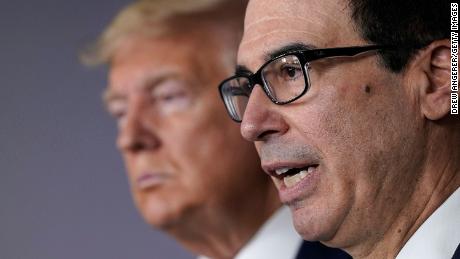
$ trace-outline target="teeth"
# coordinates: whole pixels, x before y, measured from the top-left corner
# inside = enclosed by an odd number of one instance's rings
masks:
[[[293,186],[299,182],[303,179],[309,174],[313,172],[315,169],[314,167],[310,167],[306,170],[303,170],[296,174],[291,176],[287,176],[283,178],[283,179],[285,186],[289,188]]]
[[[306,177],[308,173],[306,170],[303,170],[298,173],[294,175],[290,176],[287,176],[283,178],[283,180],[285,184],[288,188],[293,186],[299,182],[304,178]]]
[[[280,168],[282,169],[278,169],[274,172],[278,175],[280,175],[285,173],[289,171],[291,169],[289,168]]]

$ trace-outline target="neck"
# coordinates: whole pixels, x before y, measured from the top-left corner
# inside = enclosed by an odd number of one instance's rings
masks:
[[[416,231],[443,203],[448,197],[460,187],[460,154],[458,147],[460,144],[460,135],[457,127],[456,132],[449,131],[444,129],[433,132],[434,136],[432,140],[427,146],[427,156],[419,178],[414,181],[414,187],[408,201],[396,215],[392,219],[392,223],[382,232],[383,234],[380,239],[373,243],[368,245],[363,249],[357,249],[350,253],[354,254],[353,258],[395,258],[406,243]]]
[[[248,195],[244,202],[240,200],[233,203],[238,205],[233,206],[230,210],[228,204],[220,205],[196,213],[166,231],[171,235],[183,246],[188,250],[196,254],[203,255],[215,259],[227,259],[234,258],[240,249],[246,244],[265,222],[281,205],[277,196],[276,189],[270,185],[268,195],[265,194],[263,199],[256,195],[252,196]]]

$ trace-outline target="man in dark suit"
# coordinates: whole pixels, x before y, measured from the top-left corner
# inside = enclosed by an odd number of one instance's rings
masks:
[[[452,258],[453,259],[460,259],[460,244],[459,244]]]
[[[292,228],[289,212],[286,208],[282,208],[275,188],[269,178],[262,172],[256,152],[252,144],[243,140],[236,125],[226,116],[215,87],[222,77],[230,72],[235,65],[237,47],[242,33],[245,1],[202,0],[198,1],[170,0],[146,0],[136,2],[122,10],[103,34],[93,49],[86,53],[86,62],[109,64],[109,83],[104,98],[108,110],[116,120],[119,130],[117,144],[124,158],[133,197],[138,209],[148,224],[169,234],[187,249],[203,258],[295,259],[303,239]],[[314,258],[322,258],[323,251],[327,258],[346,258],[342,251],[327,248],[319,243],[303,243],[301,258],[313,258],[308,255],[314,253]]]
[[[458,34],[453,34],[451,43],[450,15],[458,16],[457,4],[446,1],[420,0],[250,0],[246,14],[244,34],[239,50],[236,75],[224,81],[219,87],[230,116],[241,124],[241,132],[246,139],[254,142],[260,156],[263,169],[271,176],[278,188],[281,200],[291,208],[296,229],[305,240],[318,240],[330,246],[344,249],[355,258],[451,258],[460,242],[460,120],[458,113]],[[451,51],[453,65],[451,78]]]

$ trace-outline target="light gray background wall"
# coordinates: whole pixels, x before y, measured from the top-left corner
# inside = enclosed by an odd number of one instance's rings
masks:
[[[121,160],[114,146],[115,131],[114,124],[102,108],[100,96],[105,84],[105,73],[103,69],[91,70],[81,66],[76,57],[77,50],[96,37],[113,16],[129,0],[69,1],[50,0],[30,1],[2,1],[0,7],[0,259],[7,259],[160,259],[177,259],[194,258],[183,250],[170,238],[144,224],[132,205]]]

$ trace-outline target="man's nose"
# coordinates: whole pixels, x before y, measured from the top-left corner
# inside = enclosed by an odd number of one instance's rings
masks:
[[[118,134],[117,145],[120,151],[127,152],[139,152],[143,151],[157,149],[160,145],[160,140],[157,134],[155,127],[155,119],[146,111],[144,107],[136,107],[129,111],[126,115],[125,121],[121,123]]]
[[[241,124],[241,133],[244,138],[249,141],[262,141],[277,135],[281,135],[287,131],[288,127],[283,118],[277,111],[280,107],[271,102],[269,98],[265,94],[261,87],[256,86],[253,90],[248,101]]]

